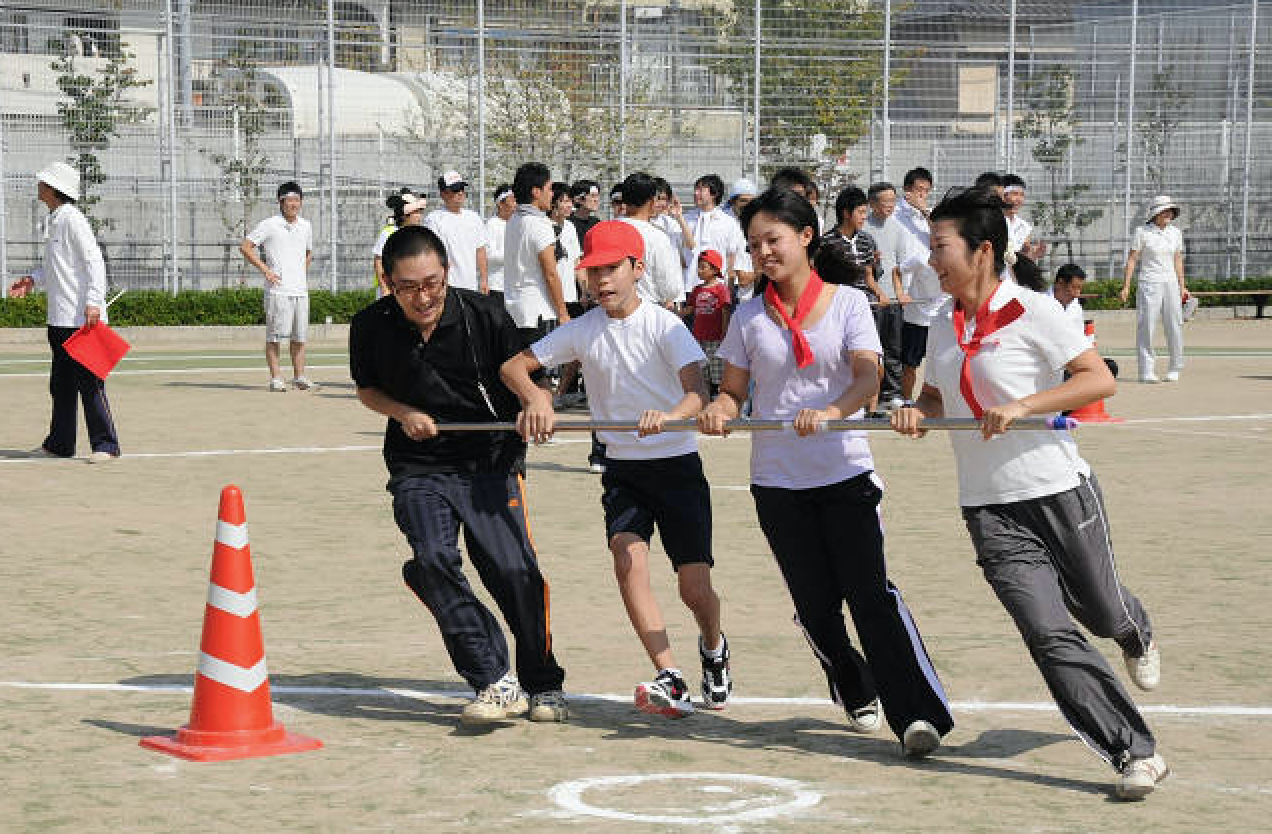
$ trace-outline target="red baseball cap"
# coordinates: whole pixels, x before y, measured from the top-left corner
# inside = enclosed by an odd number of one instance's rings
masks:
[[[579,268],[613,265],[628,257],[643,259],[645,250],[643,237],[634,225],[618,220],[611,220],[598,223],[586,233],[583,244],[584,254],[578,264]]]
[[[717,251],[713,249],[705,249],[700,252],[699,258],[706,261],[714,266],[719,272],[723,273],[723,259],[721,254]]]

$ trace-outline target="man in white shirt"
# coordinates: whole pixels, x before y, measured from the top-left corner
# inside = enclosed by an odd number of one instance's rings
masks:
[[[507,222],[516,209],[516,203],[511,184],[501,184],[494,189],[493,195],[494,213],[486,222],[487,258],[487,285],[489,293],[503,303],[505,247],[505,238]]]
[[[1085,272],[1076,264],[1066,263],[1057,270],[1051,293],[1064,310],[1070,322],[1085,336],[1085,325],[1083,309],[1079,300],[1086,278]]]
[[[449,266],[448,281],[451,286],[487,293],[489,289],[487,244],[485,224],[476,212],[466,208],[468,184],[458,172],[451,170],[444,173],[438,180],[439,195],[444,207],[432,212],[425,218],[424,225],[434,231],[443,241],[447,250]]]
[[[1007,223],[1010,252],[1022,253],[1036,262],[1045,250],[1041,243],[1036,243],[1031,240],[1033,227],[1020,213],[1026,201],[1026,185],[1022,178],[1014,174],[1007,174],[1002,177],[1002,197],[1004,204],[1004,215]]]
[[[266,357],[270,375],[269,391],[286,392],[286,385],[281,377],[279,341],[288,338],[293,371],[293,386],[302,391],[314,387],[305,375],[305,346],[309,313],[307,271],[311,262],[313,243],[311,226],[300,214],[304,192],[296,182],[282,183],[277,192],[280,214],[262,220],[241,243],[240,250],[247,261],[262,273],[265,279],[264,294],[266,321]]]
[[[657,190],[656,180],[642,171],[628,175],[622,184],[626,214],[621,220],[636,227],[644,241],[645,269],[637,284],[637,293],[643,299],[670,309],[686,298],[678,257],[665,233],[650,222]]]
[[[92,451],[87,460],[91,463],[108,462],[120,456],[119,442],[102,380],[69,356],[63,345],[82,326],[89,329],[107,321],[105,262],[88,220],[74,204],[80,195],[80,172],[63,162],[55,162],[37,174],[37,196],[50,212],[42,266],[12,286],[11,295],[23,296],[40,284],[47,291],[47,336],[52,352],[49,387],[52,401],[52,413],[48,435],[35,451],[36,455],[69,458],[75,455],[77,419],[77,399],[83,402],[87,429]]]
[[[504,289],[506,307],[528,345],[541,338],[555,325],[569,320],[561,277],[557,274],[556,237],[547,213],[552,204],[553,194],[550,170],[540,163],[530,162],[519,167],[514,175],[513,192],[518,205],[516,210],[507,222],[505,237]]]
[[[897,208],[896,217],[903,232],[898,264],[906,291],[903,319],[901,359],[902,363],[902,398],[908,401],[913,401],[918,369],[925,356],[928,328],[937,311],[948,297],[941,291],[938,276],[928,263],[931,255],[928,198],[932,189],[932,175],[927,169],[919,167],[907,172],[903,185],[903,199]]]
[[[899,302],[908,301],[903,285],[898,256],[902,249],[904,233],[894,215],[897,203],[897,191],[890,182],[876,182],[869,187],[867,194],[871,210],[863,229],[875,239],[877,268],[876,281],[880,291],[880,307],[876,319],[883,352],[883,371],[880,382],[879,404],[890,409],[901,405],[903,305]]]
[[[689,293],[700,281],[697,274],[698,255],[704,250],[713,249],[721,253],[725,261],[725,273],[729,278],[730,287],[736,285],[736,259],[738,254],[745,250],[746,244],[737,220],[725,212],[720,204],[724,194],[724,186],[720,176],[709,174],[699,178],[695,183],[694,190],[695,208],[685,213],[685,223],[692,233],[693,247],[686,238],[683,253],[684,275],[684,291]]]

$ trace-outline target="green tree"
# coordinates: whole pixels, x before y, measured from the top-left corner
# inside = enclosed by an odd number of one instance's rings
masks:
[[[216,64],[215,77],[218,84],[217,102],[227,115],[234,131],[235,150],[231,153],[200,149],[218,168],[216,209],[227,239],[232,240],[225,247],[225,265],[232,261],[239,262],[239,284],[245,283],[245,264],[232,256],[232,250],[243,236],[262,199],[263,180],[270,160],[264,150],[262,138],[268,128],[268,101],[257,69],[258,64],[244,47],[239,46],[224,55]],[[228,268],[224,268],[226,284],[230,284]]]
[[[1102,208],[1084,206],[1080,198],[1092,188],[1087,184],[1070,182],[1071,158],[1085,141],[1076,134],[1079,123],[1073,95],[1073,73],[1068,67],[1056,67],[1035,79],[1026,80],[1022,85],[1023,114],[1012,130],[1017,138],[1033,140],[1030,153],[1046,172],[1046,183],[1042,198],[1034,200],[1031,211],[1034,222],[1055,243],[1064,242],[1070,260],[1074,258],[1073,237],[1075,233],[1095,222],[1104,213]]]
[[[1176,77],[1174,68],[1155,72],[1152,77],[1148,93],[1152,104],[1148,109],[1148,117],[1137,121],[1136,130],[1139,135],[1144,156],[1146,180],[1153,194],[1161,194],[1169,191],[1166,174],[1168,155],[1171,150],[1171,142],[1180,125],[1191,96]]]
[[[124,49],[111,52],[102,67],[95,71],[81,71],[74,56],[68,53],[54,60],[50,67],[58,73],[56,84],[66,98],[58,103],[58,114],[75,156],[67,160],[78,169],[81,177],[81,197],[77,204],[88,218],[95,232],[113,227],[113,221],[95,217],[93,210],[101,198],[94,192],[106,179],[98,154],[105,151],[113,139],[119,137],[124,126],[142,122],[154,108],[137,104],[128,98],[128,91],[150,85],[152,81],[140,79],[131,63],[136,55]]]
[[[761,8],[760,112],[760,167],[766,174],[783,165],[795,164],[822,169],[867,134],[872,112],[882,95],[884,14],[880,4],[856,0],[805,0],[801,2],[765,2]],[[720,55],[712,63],[729,81],[740,103],[750,102],[754,93],[754,0],[736,0],[720,25]],[[899,89],[908,74],[902,65],[917,54],[893,48],[890,87]],[[893,8],[894,21],[909,4],[897,3]],[[818,133],[826,138],[814,145],[811,139]],[[817,36],[785,34],[809,32],[811,26]]]

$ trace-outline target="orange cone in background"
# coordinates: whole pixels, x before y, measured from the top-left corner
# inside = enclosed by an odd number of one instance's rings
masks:
[[[195,761],[218,761],[314,750],[323,746],[319,740],[287,733],[282,724],[274,721],[241,490],[231,485],[222,490],[211,574],[189,723],[178,730],[175,738],[163,736],[145,737],[139,743],[144,747]]]
[[[1100,399],[1069,412],[1067,416],[1080,422],[1124,422],[1123,418],[1117,418],[1108,414],[1105,408],[1103,399]],[[1085,334],[1089,337],[1093,347],[1095,344],[1095,335],[1094,320],[1085,320]]]

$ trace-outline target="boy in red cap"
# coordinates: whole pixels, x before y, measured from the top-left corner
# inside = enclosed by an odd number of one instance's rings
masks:
[[[703,704],[710,709],[723,709],[731,692],[727,643],[720,629],[720,601],[711,584],[711,506],[694,432],[662,433],[665,421],[693,418],[706,404],[701,368],[705,355],[675,314],[640,297],[635,288],[644,271],[644,241],[636,227],[622,221],[605,221],[588,231],[579,267],[587,270],[589,290],[600,305],[559,327],[502,366],[501,377],[523,403],[517,426],[525,439],[543,442],[553,434],[555,418],[550,395],[532,382],[530,374],[540,368],[580,360],[594,419],[627,421],[639,426],[637,431],[600,431],[606,451],[606,467],[602,479],[606,533],[620,590],[630,620],[657,671],[654,680],[637,685],[634,702],[641,711],[673,717],[689,715],[694,709],[685,679],[674,662],[663,618],[649,581],[649,543],[656,525],[664,548],[677,574],[680,596],[699,624]]]
[[[707,357],[707,380],[712,398],[718,393],[724,362],[716,357],[716,352],[727,330],[729,317],[730,292],[722,280],[724,262],[721,253],[713,249],[706,249],[699,254],[697,273],[701,283],[691,291],[685,311],[686,316],[692,311],[692,334]]]

